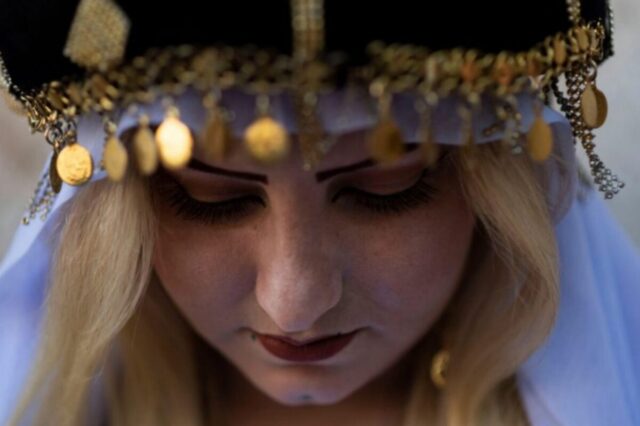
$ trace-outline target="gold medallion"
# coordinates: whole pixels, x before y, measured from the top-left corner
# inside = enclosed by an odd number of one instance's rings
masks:
[[[120,140],[114,136],[110,136],[106,142],[103,154],[103,164],[109,178],[111,180],[115,182],[121,181],[126,172],[128,161],[128,155],[126,149]]]
[[[154,134],[148,126],[143,125],[136,131],[133,142],[134,142],[133,148],[138,169],[142,175],[148,176],[152,174],[157,170],[158,162],[158,150],[157,148]]]
[[[374,160],[381,163],[389,163],[398,160],[405,151],[405,147],[403,135],[401,130],[393,120],[389,118],[383,118],[375,127],[370,137],[369,144],[370,152]]]
[[[538,114],[531,127],[527,135],[527,151],[532,159],[537,162],[543,162],[550,156],[553,146],[553,135],[552,130],[548,123],[545,122],[542,116]]]
[[[59,154],[56,161],[56,168],[59,175],[63,182],[73,186],[78,186],[83,184],[90,180],[93,173],[93,161],[90,153],[86,148],[76,143],[74,143],[65,147]]]
[[[57,163],[58,154],[54,152],[51,159],[49,167],[49,178],[50,184],[52,189],[56,194],[60,192],[62,187],[62,181],[57,171],[56,163]]]
[[[606,120],[608,112],[608,105],[606,97],[599,89],[590,83],[586,86],[581,98],[581,109],[584,122],[589,128],[594,129],[601,127]]]
[[[211,160],[216,161],[223,160],[230,152],[233,145],[233,136],[230,128],[225,120],[220,113],[212,113],[206,123],[202,137],[202,146],[206,156]]]
[[[158,128],[155,135],[161,162],[167,169],[179,169],[185,167],[191,158],[193,150],[193,139],[189,128],[175,116],[169,115]]]
[[[245,132],[245,146],[251,155],[257,160],[264,163],[272,163],[281,159],[289,152],[289,138],[287,133],[283,126],[270,117],[266,116],[257,119]]]

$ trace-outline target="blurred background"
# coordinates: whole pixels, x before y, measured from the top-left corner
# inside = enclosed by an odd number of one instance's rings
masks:
[[[640,0],[612,0],[614,16],[614,39],[615,55],[599,69],[597,84],[609,99],[609,118],[604,127],[596,131],[597,152],[607,165],[627,183],[626,188],[613,200],[606,202],[635,242],[640,247],[640,82],[638,76],[640,68],[640,56],[638,50],[640,43]],[[48,146],[41,135],[31,135],[25,118],[16,115],[9,110],[4,102],[0,102],[0,258],[4,255],[42,170],[49,152]]]

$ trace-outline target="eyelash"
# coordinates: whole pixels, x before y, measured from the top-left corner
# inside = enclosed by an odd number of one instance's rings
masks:
[[[341,189],[332,199],[333,202],[340,195],[348,193],[351,197],[350,203],[352,207],[360,209],[361,208],[373,213],[383,215],[399,214],[409,211],[432,201],[437,191],[435,187],[427,182],[426,177],[428,169],[424,169],[416,183],[408,188],[396,193],[385,195],[374,194],[354,188],[349,187]]]
[[[244,196],[218,202],[201,202],[190,197],[184,188],[176,182],[172,182],[170,185],[162,188],[169,203],[181,218],[211,224],[227,223],[238,220],[252,213],[254,205],[266,206],[263,200],[256,196]],[[332,198],[333,203],[340,195],[350,195],[349,205],[353,208],[384,216],[406,212],[425,204],[431,202],[437,191],[434,187],[427,182],[425,177],[429,169],[424,169],[417,182],[407,189],[388,195],[381,195],[369,193],[355,188],[347,187],[340,190]]]

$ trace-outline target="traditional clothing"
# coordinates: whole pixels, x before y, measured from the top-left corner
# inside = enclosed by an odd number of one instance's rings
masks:
[[[560,255],[561,293],[559,317],[548,341],[518,370],[518,386],[532,425],[640,426],[640,311],[635,308],[640,297],[640,255],[618,227],[594,189],[579,180],[574,145],[579,139],[591,159],[591,171],[601,191],[609,198],[623,186],[594,153],[592,130],[606,117],[606,101],[595,85],[594,67],[613,53],[608,4],[603,1],[547,1],[532,8],[529,17],[496,21],[499,12],[509,11],[511,1],[465,3],[466,15],[451,1],[436,5],[436,16],[454,16],[459,29],[452,31],[451,21],[434,19],[434,26],[424,24],[411,10],[412,2],[372,10],[363,21],[361,8],[328,1],[320,16],[316,3],[255,2],[253,13],[246,15],[244,2],[218,4],[220,17],[244,16],[246,20],[220,19],[215,26],[198,14],[199,4],[190,0],[177,10],[171,4],[101,0],[68,1],[44,2],[36,15],[32,8],[9,1],[0,21],[0,67],[2,83],[25,110],[34,130],[43,131],[53,150],[34,200],[0,268],[0,423],[11,410],[30,365],[54,251],[59,237],[62,207],[74,198],[79,186],[107,178],[117,180],[134,171],[132,155],[118,145],[124,130],[141,125],[157,130],[173,119],[200,133],[223,121],[234,140],[251,140],[249,129],[267,119],[285,135],[295,134],[308,141],[303,150],[310,166],[345,133],[387,125],[387,134],[402,135],[403,141],[462,146],[502,141],[517,155],[527,153],[539,161],[540,179],[555,226]],[[69,168],[61,158],[80,147],[88,152],[83,170]],[[397,154],[394,136],[371,148],[381,162]],[[191,153],[186,137],[184,158],[168,158],[158,140],[159,156],[164,165],[188,163]],[[224,153],[226,132],[217,132],[218,137],[201,139],[213,152]],[[263,48],[285,49],[294,45],[293,56],[270,56]],[[246,143],[251,154],[265,161],[263,143]],[[184,43],[205,45],[174,50],[146,50]],[[552,108],[549,93],[554,93],[566,116]],[[563,75],[570,89],[566,99],[557,85]],[[262,44],[247,50],[230,48],[259,40]],[[374,45],[366,55],[364,47],[371,40],[382,40],[386,45]],[[93,159],[102,158],[106,168],[93,170]],[[151,22],[145,13],[150,7],[159,13]],[[356,33],[349,31],[355,19],[362,25]],[[292,33],[282,29],[295,16]],[[175,31],[156,31],[175,23]],[[91,47],[104,46],[97,57]],[[478,37],[466,39],[474,28]],[[207,51],[206,45],[224,46]],[[314,148],[319,139],[326,146]]]

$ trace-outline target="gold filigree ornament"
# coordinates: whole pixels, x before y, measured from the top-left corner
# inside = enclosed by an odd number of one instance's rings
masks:
[[[170,106],[168,110],[166,117],[156,131],[155,135],[159,152],[159,156],[162,163],[166,168],[175,170],[185,167],[191,159],[194,144],[190,129],[180,120],[178,109],[174,106]]]
[[[91,179],[93,172],[93,160],[89,151],[84,147],[77,143],[73,143],[64,147],[58,155],[56,161],[56,170],[63,182],[73,186],[78,186],[87,182]]]
[[[104,71],[120,63],[124,56],[131,24],[127,16],[113,0],[82,0],[78,6],[63,52],[71,61],[87,69],[98,69]]]
[[[259,116],[246,130],[244,136],[244,144],[246,149],[254,159],[261,163],[272,164],[284,158],[288,153],[290,149],[290,143],[289,136],[285,128],[268,114],[269,102],[267,95],[262,95],[257,98],[258,106]]]
[[[149,117],[143,114],[139,119],[139,125],[133,137],[133,147],[134,155],[138,169],[143,176],[147,176],[153,174],[157,169],[159,161],[158,156],[158,150],[155,137],[153,132],[149,126]]]
[[[566,31],[551,34],[525,51],[492,54],[465,49],[448,49],[434,52],[422,45],[372,43],[368,50],[369,60],[344,70],[334,67],[332,52],[325,52],[323,0],[291,0],[294,48],[290,55],[254,47],[214,46],[168,46],[150,49],[123,64],[130,23],[115,0],[80,0],[63,53],[87,72],[84,76],[67,76],[29,91],[12,84],[6,69],[0,65],[0,89],[11,89],[11,95],[23,105],[32,131],[44,133],[48,143],[54,147],[55,166],[51,172],[65,182],[76,186],[91,178],[93,164],[88,151],[77,144],[72,130],[80,116],[91,113],[106,116],[115,111],[153,102],[160,96],[178,96],[188,89],[195,89],[202,97],[208,93],[240,90],[258,96],[258,112],[255,120],[244,132],[244,146],[253,158],[263,163],[272,163],[283,158],[290,151],[290,138],[286,129],[268,113],[268,95],[294,95],[298,129],[305,133],[300,140],[301,153],[311,165],[316,145],[328,140],[315,112],[316,96],[332,91],[345,76],[349,84],[369,88],[378,105],[378,123],[371,135],[370,145],[372,157],[381,162],[390,162],[400,157],[406,148],[401,130],[393,119],[390,109],[394,96],[412,92],[444,99],[450,96],[462,98],[461,124],[464,150],[470,153],[475,149],[473,118],[478,116],[474,106],[480,96],[489,98],[505,111],[488,131],[504,130],[505,140],[514,153],[522,152],[521,117],[514,94],[529,88],[524,84],[529,78],[540,79],[539,90],[547,96],[552,92],[571,123],[574,134],[586,150],[596,183],[609,199],[624,186],[603,164],[595,152],[593,129],[602,125],[607,117],[607,101],[589,72],[609,54],[605,21],[585,22],[580,12],[580,0],[568,0],[572,27]],[[142,126],[132,146],[138,169],[145,174],[152,174],[160,161],[168,168],[184,167],[191,158],[194,142],[189,128],[180,120],[177,108],[171,107],[153,136],[147,126]],[[231,144],[224,111],[217,110],[210,117],[202,136],[203,147],[211,156],[222,158]],[[548,129],[539,114],[527,135],[527,150],[536,159],[546,158],[552,148]],[[424,159],[429,164],[438,156],[428,112],[422,115]],[[30,208],[30,218],[48,201],[42,185]],[[107,138],[107,157],[123,157],[122,147]],[[559,88],[560,77],[566,80],[566,96]]]

